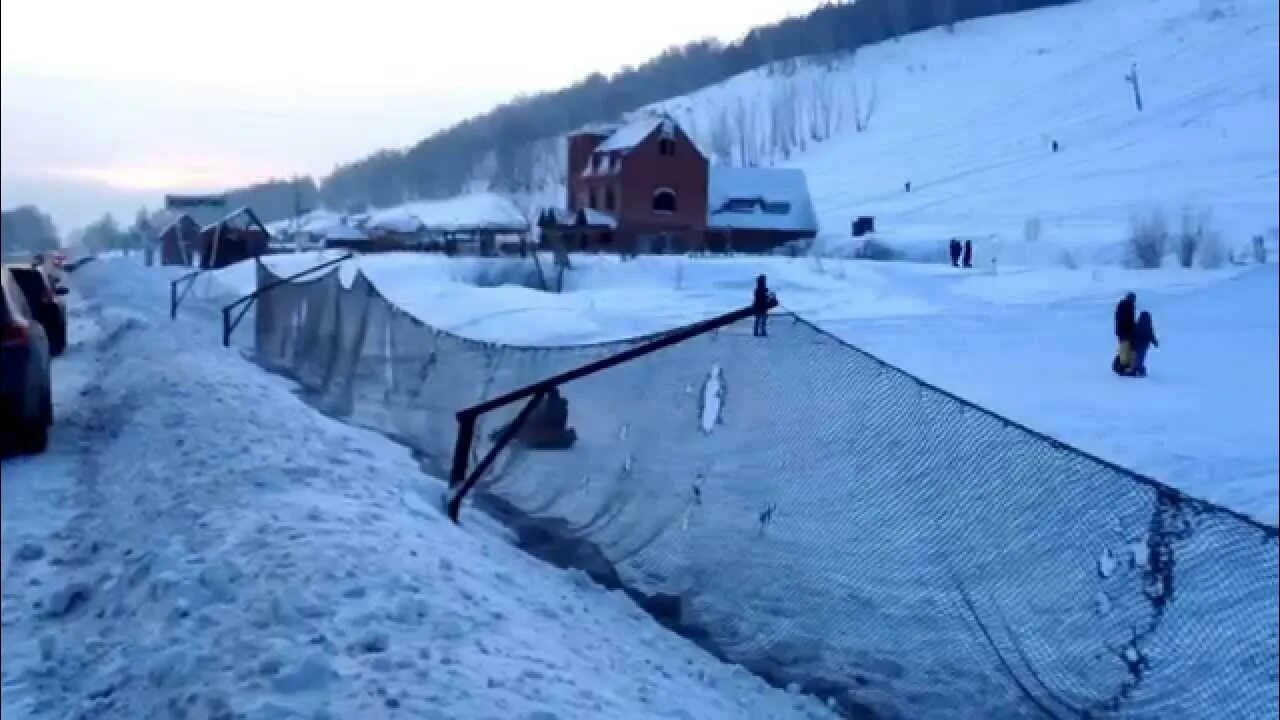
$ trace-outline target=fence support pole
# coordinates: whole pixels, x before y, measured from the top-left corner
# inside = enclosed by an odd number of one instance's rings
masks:
[[[176,280],[170,282],[170,316],[171,320],[176,320],[177,304],[177,293]]]
[[[223,320],[223,347],[230,347],[230,336],[257,298],[264,293],[286,283],[294,281],[304,276],[331,267],[355,256],[349,252],[342,256],[309,268],[284,278],[279,279],[258,288],[253,292],[241,297],[222,308]],[[240,309],[237,315],[233,321],[229,313],[234,309]]]
[[[451,470],[451,486],[454,492],[448,503],[448,516],[457,524],[463,499],[483,474],[492,464],[503,449],[514,439],[529,417],[545,396],[544,391],[537,391],[516,416],[499,434],[494,444],[468,476],[467,471],[471,441],[474,434],[476,416],[469,413],[460,413],[458,419],[460,427],[455,450],[454,464]],[[465,478],[458,484],[453,483],[455,476]]]

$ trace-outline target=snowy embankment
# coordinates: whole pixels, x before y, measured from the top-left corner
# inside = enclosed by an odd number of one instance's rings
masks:
[[[813,259],[649,257],[623,263],[609,257],[575,257],[564,294],[549,294],[518,286],[486,288],[474,284],[487,263],[413,254],[365,256],[344,265],[346,279],[360,267],[386,297],[430,325],[473,339],[516,345],[554,346],[615,340],[664,330],[748,304],[755,274],[765,273],[785,308],[943,388],[1085,450],[1272,524],[1280,514],[1279,400],[1280,326],[1275,299],[1280,289],[1275,265],[1217,270],[1170,268],[1152,271],[1107,267],[1080,269],[1009,267],[996,274],[932,265]],[[1152,311],[1161,345],[1149,357],[1152,377],[1136,382],[1110,375],[1113,304],[1128,290],[1137,292],[1139,309]],[[241,264],[204,281],[211,293],[232,294],[251,291],[254,280],[252,264]],[[306,254],[271,257],[267,262],[280,272],[297,271],[318,259]]]
[[[815,701],[773,690],[745,672],[722,664],[656,625],[622,595],[601,590],[578,573],[550,569],[483,530],[455,528],[439,511],[442,486],[422,473],[404,447],[317,414],[294,395],[288,382],[267,374],[218,343],[216,313],[201,299],[188,300],[177,323],[168,321],[165,276],[127,262],[98,262],[71,278],[86,298],[73,297],[73,346],[57,367],[57,426],[47,455],[4,462],[3,473],[3,708],[5,716],[140,718],[177,716],[271,718],[473,717],[552,718],[645,717],[826,717]]]

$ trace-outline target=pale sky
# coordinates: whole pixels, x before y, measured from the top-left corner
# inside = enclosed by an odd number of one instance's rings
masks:
[[[302,172],[321,178],[339,163],[358,159],[381,147],[404,147],[441,128],[520,94],[560,88],[596,71],[606,73],[647,60],[666,47],[709,36],[730,42],[754,26],[810,11],[820,0],[646,0],[636,3],[571,0],[402,0],[364,0],[331,4],[285,0],[4,0],[0,5],[0,201],[5,209],[32,201],[51,213],[63,234],[109,211],[128,220],[139,206],[159,207],[164,191],[209,191]]]

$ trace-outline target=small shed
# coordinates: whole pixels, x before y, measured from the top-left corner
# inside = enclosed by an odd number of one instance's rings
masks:
[[[549,208],[540,215],[539,225],[542,230],[540,244],[543,249],[554,250],[557,242],[562,243],[564,251],[593,252],[618,250],[621,246],[617,244],[615,235],[618,225],[616,218],[605,212],[590,208],[581,208],[575,211],[559,208]]]
[[[709,191],[707,243],[710,251],[769,252],[795,240],[810,239],[817,235],[818,225],[803,170],[787,168],[747,168],[716,166],[711,169]]]
[[[200,230],[200,267],[204,269],[215,269],[236,263],[249,258],[266,254],[271,234],[253,211],[246,206],[225,217],[221,220]]]
[[[156,239],[160,252],[160,264],[168,266],[193,266],[196,251],[199,246],[200,226],[186,213],[179,215],[160,231]]]

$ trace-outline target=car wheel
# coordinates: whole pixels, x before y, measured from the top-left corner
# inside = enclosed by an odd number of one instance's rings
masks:
[[[42,453],[47,449],[49,432],[53,417],[51,390],[46,388],[43,395],[38,415],[31,424],[21,428],[19,438],[21,453],[36,454]]]

